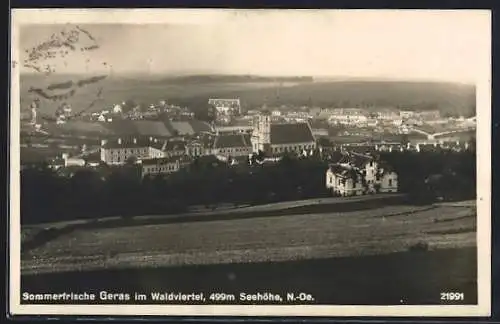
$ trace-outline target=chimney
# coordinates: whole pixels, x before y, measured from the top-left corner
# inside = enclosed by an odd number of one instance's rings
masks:
[[[120,138],[118,138],[118,144],[121,145],[122,143],[122,139]]]

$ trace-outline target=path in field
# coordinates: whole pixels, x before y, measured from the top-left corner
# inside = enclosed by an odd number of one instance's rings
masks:
[[[239,263],[298,260],[380,254],[403,251],[420,242],[428,243],[430,249],[473,247],[476,243],[476,213],[474,207],[439,206],[435,208],[408,206],[389,206],[382,208],[353,212],[294,215],[188,223],[165,224],[80,230],[60,237],[23,255],[22,274],[95,269],[115,269],[127,267],[159,267],[200,264]]]

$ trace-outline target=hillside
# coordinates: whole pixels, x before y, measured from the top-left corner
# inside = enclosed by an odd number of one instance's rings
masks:
[[[243,107],[249,109],[258,107],[266,103],[270,105],[305,105],[309,104],[334,107],[395,107],[418,110],[439,109],[445,115],[449,114],[470,116],[475,114],[475,87],[448,83],[388,81],[321,81],[311,82],[306,78],[273,79],[247,76],[236,77],[202,76],[190,76],[162,78],[156,76],[148,79],[143,76],[134,79],[110,76],[99,82],[78,88],[75,94],[67,100],[76,112],[88,108],[102,87],[100,99],[94,103],[90,110],[106,109],[114,104],[129,100],[147,104],[165,100],[174,103],[188,106],[195,110],[205,109],[208,97],[241,97]],[[50,79],[37,75],[21,75],[21,107],[25,110],[35,95],[28,92],[30,87],[45,88],[54,83],[74,80],[77,76],[55,76]],[[41,112],[51,114],[57,109],[58,103],[43,99],[41,103]],[[278,81],[281,85],[278,91]]]
[[[83,228],[55,238],[40,246],[23,253],[22,274],[83,270],[127,268],[227,263],[250,263],[270,261],[282,261],[385,254],[406,251],[418,243],[425,242],[433,250],[448,248],[476,247],[476,215],[474,206],[465,205],[451,206],[442,205],[424,206],[395,205],[362,211],[313,213],[255,218],[237,218],[229,220],[210,220],[207,214],[207,221],[141,225],[120,227]]]

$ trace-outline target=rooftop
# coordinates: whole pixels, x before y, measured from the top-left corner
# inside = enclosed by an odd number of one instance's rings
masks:
[[[289,123],[285,124],[271,124],[271,128],[270,132],[272,144],[280,144],[303,143],[311,142],[315,141],[312,131],[308,124],[309,123]]]
[[[167,141],[165,146],[164,146],[163,150],[168,151],[177,151],[181,150],[184,151],[186,146],[186,142],[185,141],[177,140],[169,140],[171,141]]]
[[[246,134],[229,134],[225,135],[220,135],[215,138],[214,147],[215,148],[223,148],[244,147],[250,147],[251,145],[250,139],[250,135]]]
[[[151,147],[155,143],[148,139],[140,138],[120,138],[115,140],[109,141],[102,146],[107,149],[120,148],[142,148]]]

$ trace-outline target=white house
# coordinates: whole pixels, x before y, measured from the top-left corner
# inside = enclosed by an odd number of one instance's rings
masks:
[[[400,111],[400,114],[399,112],[400,117],[404,119],[413,118],[415,116],[415,112],[413,111]]]
[[[63,153],[62,156],[63,162],[64,160],[64,165],[65,167],[72,166],[84,166],[85,164],[85,160],[80,158],[74,157],[70,157],[68,153]]]
[[[326,188],[330,189],[334,195],[349,196],[380,193],[389,193],[398,191],[398,175],[392,170],[390,166],[383,162],[378,160],[372,156],[354,153],[346,153],[339,163],[331,164],[326,173]]]
[[[112,110],[114,114],[117,114],[122,113],[122,106],[118,104],[116,104],[113,108]]]
[[[365,111],[360,109],[352,108],[347,109],[335,109],[328,119],[329,124],[337,124],[351,126],[366,125],[368,118]]]
[[[228,115],[232,115],[241,113],[241,106],[240,99],[236,98],[237,99],[226,99],[213,98],[209,99],[208,104],[214,106],[217,111],[219,114]]]

